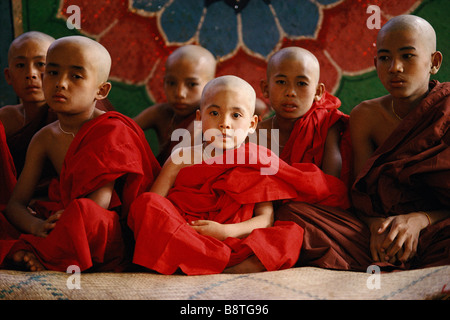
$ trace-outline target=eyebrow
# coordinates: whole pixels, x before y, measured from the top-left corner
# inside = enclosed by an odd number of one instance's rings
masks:
[[[40,56],[35,56],[31,58],[33,59],[45,59],[45,56],[39,55]],[[13,57],[13,59],[27,59],[27,57],[25,56],[17,56]]]
[[[236,106],[237,107],[232,107],[233,110],[237,110],[241,112],[244,112],[245,108],[240,107]],[[210,105],[205,108],[208,109],[215,107],[214,108],[222,109],[221,108],[221,107],[217,105],[213,104]]]
[[[397,50],[399,51],[412,50],[416,50],[416,48],[412,46],[407,46],[403,47]],[[376,52],[379,53],[388,53],[391,52],[387,49],[380,49]]]
[[[297,76],[296,77],[296,78],[310,80],[310,78],[308,76],[304,75],[299,75]],[[280,77],[287,78],[287,76],[283,74],[276,74],[275,77]]]
[[[68,66],[73,69],[79,70],[81,71],[85,71],[85,68],[82,66],[72,65]],[[52,67],[60,67],[60,65],[56,63],[49,62],[47,65],[47,66]]]

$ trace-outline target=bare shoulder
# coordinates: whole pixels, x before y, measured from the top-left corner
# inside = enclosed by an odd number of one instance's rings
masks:
[[[24,122],[23,105],[8,105],[0,108],[0,120],[5,128],[6,135],[10,135],[13,134],[22,128]]]
[[[146,129],[153,128],[161,125],[164,120],[168,119],[170,111],[172,111],[168,103],[160,103],[148,107],[136,116],[133,118],[139,126],[145,130]]]
[[[357,124],[364,125],[375,124],[383,119],[386,112],[385,104],[387,99],[388,101],[388,96],[384,96],[377,98],[373,99],[364,101],[354,107],[350,114],[350,123],[354,125]]]
[[[272,117],[265,120],[258,123],[257,130],[262,129],[271,129],[272,127],[272,118]]]

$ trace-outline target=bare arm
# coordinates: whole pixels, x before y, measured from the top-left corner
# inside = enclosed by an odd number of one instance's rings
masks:
[[[29,233],[40,236],[45,236],[51,226],[45,225],[45,221],[38,218],[31,214],[28,209],[28,205],[34,193],[35,188],[40,178],[45,159],[47,157],[44,146],[45,142],[42,132],[38,132],[31,141],[27,152],[25,164],[22,172],[18,180],[5,212],[6,216],[11,223],[20,230],[25,233]]]
[[[152,128],[156,128],[158,119],[159,117],[159,113],[161,112],[160,107],[162,105],[156,104],[158,105],[151,106],[142,111],[142,112],[132,119],[144,130],[146,130]]]
[[[329,129],[325,143],[324,148],[323,160],[321,169],[325,173],[339,178],[341,173],[342,165],[342,157],[340,151],[340,146],[341,136],[340,134],[343,129],[343,125],[340,120]]]
[[[179,163],[179,161],[173,161],[173,153],[166,161],[161,170],[159,174],[151,187],[150,191],[158,194],[164,197],[166,197],[172,187],[173,186],[177,176],[182,167],[187,165],[183,163]],[[177,152],[180,152],[176,154],[181,158],[183,158],[183,149],[178,149]]]
[[[352,111],[350,115],[350,130],[352,142],[353,149],[354,165],[354,178],[358,175],[367,161],[371,156],[375,150],[374,144],[371,137],[371,124],[373,120],[368,109],[366,105],[357,105]]]
[[[200,220],[194,221],[190,224],[196,231],[203,235],[207,235],[212,236],[219,240],[224,240],[229,237],[243,238],[249,235],[254,229],[261,228],[266,228],[273,225],[274,215],[273,204],[270,202],[263,202],[255,204],[254,215],[251,219],[239,223],[231,224],[221,224],[217,222],[208,220]]]

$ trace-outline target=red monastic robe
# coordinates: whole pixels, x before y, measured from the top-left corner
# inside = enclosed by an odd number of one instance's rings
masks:
[[[297,266],[313,266],[333,269],[354,270],[365,270],[370,259],[365,255],[368,245],[367,236],[368,228],[350,212],[336,206],[311,203],[307,201],[300,202],[291,201],[278,208],[275,217],[277,221],[293,221],[304,229],[304,234],[302,250],[297,262]],[[321,168],[323,159],[324,147],[329,129],[338,121],[342,121],[344,128],[342,133],[340,149],[342,158],[341,183],[336,190],[349,190],[352,165],[352,155],[350,134],[348,126],[349,117],[338,110],[341,104],[339,99],[326,92],[320,101],[315,102],[309,111],[297,121],[288,141],[280,156],[295,167],[298,163],[312,163]],[[366,259],[361,259],[362,255]]]
[[[227,267],[238,264],[254,253],[268,270],[277,270],[291,267],[296,261],[301,248],[303,231],[298,225],[288,222],[277,222],[273,227],[256,229],[244,239],[231,238],[221,241],[209,236],[200,235],[186,223],[200,219],[212,220],[220,223],[238,223],[252,218],[255,203],[288,199],[295,199],[318,203],[347,207],[349,203],[345,193],[335,192],[334,187],[342,182],[337,178],[325,175],[317,166],[310,164],[302,164],[296,169],[281,160],[266,148],[249,143],[237,149],[226,151],[225,160],[231,153],[236,160],[239,153],[245,154],[245,163],[229,164],[222,158],[223,164],[211,164],[212,160],[181,169],[171,190],[166,198],[150,192],[142,194],[133,204],[129,216],[129,224],[135,235],[136,244],[133,262],[164,274],[172,274],[178,269],[187,274],[203,274],[220,273]],[[274,168],[273,174],[261,175],[261,168]]]
[[[429,211],[450,208],[450,82],[440,83],[433,80],[430,84],[430,91],[417,107],[409,113],[387,139],[375,152],[357,177],[352,190],[352,197],[355,208],[363,215],[375,217],[384,217],[420,211]],[[450,217],[423,230],[419,239],[419,244],[417,256],[408,267],[416,268],[420,267],[450,264]]]
[[[16,177],[16,172],[13,160],[7,144],[5,132],[3,125],[0,120],[0,212],[4,210],[9,199],[11,195],[17,180]]]
[[[352,157],[350,133],[348,128],[349,116],[338,110],[341,104],[339,99],[326,91],[319,101],[314,102],[310,109],[307,113],[297,120],[289,138],[281,153],[280,158],[290,164],[297,163],[312,163],[321,168],[323,160],[324,147],[328,132],[331,127],[339,121],[343,123],[344,129],[341,135],[341,142],[340,146],[342,161],[341,179],[348,185],[350,180]]]
[[[33,251],[46,269],[65,271],[69,265],[78,265],[82,271],[89,269],[108,271],[120,271],[124,268],[127,256],[126,237],[125,223],[130,205],[135,198],[150,187],[160,168],[141,130],[134,121],[112,110],[84,124],[75,137],[67,152],[58,182],[52,183],[49,189],[50,202],[38,202],[35,209],[39,215],[47,216],[61,209],[65,210],[48,237],[43,238],[23,233],[8,253],[11,254],[22,249]],[[84,197],[111,181],[115,181],[115,189],[109,210],[104,209],[91,200]]]

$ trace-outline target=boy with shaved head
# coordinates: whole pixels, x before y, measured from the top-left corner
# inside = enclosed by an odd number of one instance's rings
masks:
[[[295,198],[310,202],[327,204],[343,201],[345,194],[335,195],[328,187],[335,185],[327,180],[334,177],[325,175],[316,167],[306,164],[299,170],[285,163],[267,149],[245,141],[248,134],[256,128],[258,116],[254,115],[256,93],[248,83],[236,76],[223,76],[210,81],[204,88],[197,118],[202,124],[204,144],[175,150],[165,164],[150,191],[139,196],[130,209],[129,224],[134,233],[136,243],[133,262],[137,264],[164,274],[171,274],[179,270],[187,275],[227,272],[237,273],[284,269],[293,266],[301,249],[303,230],[293,222],[273,222],[274,212],[272,201]],[[315,180],[310,178],[321,174],[321,179]]]
[[[287,47],[278,51],[270,58],[267,68],[267,79],[261,82],[261,88],[265,97],[269,98],[271,106],[275,112],[275,116],[262,122],[257,126],[260,133],[267,132],[268,148],[280,149],[280,158],[291,164],[305,162],[314,163],[326,173],[337,177],[341,177],[348,183],[349,162],[346,157],[349,152],[341,153],[341,136],[347,126],[348,116],[339,111],[340,101],[325,90],[324,84],[319,81],[320,75],[320,66],[316,57],[308,50],[298,47]],[[272,130],[277,131],[279,135],[278,142],[271,141]]]
[[[42,76],[44,72],[47,49],[55,39],[49,35],[36,31],[31,31],[23,34],[14,39],[10,45],[8,52],[8,66],[4,71],[5,76],[7,83],[11,85],[20,100],[19,105],[8,105],[0,108],[0,120],[3,124],[9,148],[12,155],[17,173],[20,174],[25,161],[26,150],[33,135],[44,126],[56,120],[55,113],[49,112],[49,108],[45,100],[42,84]]]
[[[206,49],[197,45],[186,45],[175,50],[167,59],[165,67],[164,86],[167,102],[154,105],[146,109],[139,114],[134,119],[144,131],[151,128],[155,130],[158,138],[159,146],[158,160],[162,165],[171,153],[178,141],[171,141],[172,132],[176,129],[186,129],[193,133],[193,122],[195,119],[196,110],[199,108],[201,93],[206,83],[214,78],[216,70],[216,61],[213,55]],[[182,141],[189,145],[191,141]]]
[[[112,60],[107,50],[96,41],[79,35],[57,39],[48,49],[43,86],[46,100],[59,119],[44,127],[33,138],[28,149],[25,165],[7,207],[6,216],[10,223],[22,234],[16,242],[0,242],[0,261],[20,265],[32,271],[46,269],[65,271],[69,265],[78,265],[82,271],[89,269],[112,270],[122,270],[127,255],[122,222],[126,217],[129,206],[136,196],[148,188],[159,171],[159,166],[150,149],[141,129],[130,119],[114,111],[105,113],[95,107],[97,101],[106,98],[112,85],[107,81]],[[49,202],[39,201],[29,204],[46,159],[50,161],[59,176],[59,180],[52,183],[49,190]]]
[[[443,58],[441,52],[436,51],[436,35],[431,25],[424,19],[411,15],[402,15],[389,20],[380,31],[377,38],[377,54],[374,60],[379,78],[389,94],[360,104],[352,111],[350,121],[354,152],[356,180],[352,190],[352,197],[355,208],[370,229],[370,254],[374,261],[386,264],[399,264],[405,267],[416,268],[450,263],[450,255],[448,251],[450,244],[450,136],[449,129],[450,107],[450,83],[440,83],[434,80],[430,82],[430,76],[438,72]]]

